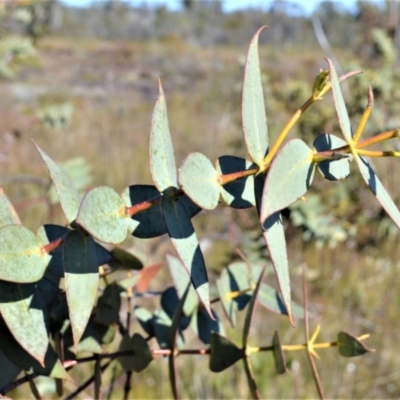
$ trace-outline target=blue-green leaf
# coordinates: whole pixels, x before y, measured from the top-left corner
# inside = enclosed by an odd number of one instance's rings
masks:
[[[286,143],[274,159],[268,172],[263,191],[260,219],[262,225],[273,214],[291,205],[305,194],[310,186],[314,177],[315,167],[313,160],[313,152],[301,139],[292,139]]]
[[[43,365],[45,356],[48,346],[48,318],[46,310],[46,304],[41,294],[36,285],[32,284],[18,284],[2,281],[0,281],[0,312],[13,336],[26,351]]]
[[[255,206],[254,183],[254,176],[250,176],[241,178],[221,186],[221,196],[228,205],[232,207],[241,209]],[[217,170],[221,175],[225,175],[254,168],[254,164],[242,158],[231,156],[220,156],[217,161]]]
[[[74,221],[77,215],[79,207],[80,199],[80,195],[68,176],[64,172],[56,163],[33,142],[33,143],[40,155],[49,171],[50,175],[55,187],[60,200],[61,205],[68,222]]]
[[[201,153],[193,152],[188,155],[184,160],[179,170],[179,183],[186,194],[193,202],[203,209],[212,210],[218,205],[221,187],[218,181],[218,173],[212,164],[210,160]]]
[[[189,274],[193,285],[202,303],[211,316],[208,279],[203,256],[200,248],[197,237],[190,219],[183,204],[168,196],[164,196],[161,204],[164,220],[167,227],[170,238],[186,270]]]
[[[28,283],[35,282],[41,279],[51,258],[46,252],[42,251],[42,247],[40,242],[30,230],[23,226],[19,225],[6,225],[0,229],[0,279],[7,281],[19,283]]]
[[[395,224],[400,230],[400,212],[376,174],[366,159],[358,154],[354,154],[357,163],[363,178],[374,194],[376,198],[381,205]]]
[[[159,80],[159,96],[154,109],[152,120],[152,126],[150,140],[150,165],[152,177],[157,189],[161,192],[170,187],[178,187],[177,178],[176,166],[172,143],[168,123],[167,108],[165,99],[161,84]]]
[[[228,368],[234,364],[244,356],[244,353],[242,349],[238,348],[235,344],[225,337],[215,332],[214,331],[211,335],[210,345],[211,343],[211,352],[209,360],[209,367],[212,372],[220,372]]]
[[[3,188],[0,187],[0,227],[2,227],[6,225],[17,224],[21,224],[21,222],[17,213],[8,198],[4,192]]]
[[[353,135],[352,131],[350,121],[341,90],[339,80],[334,66],[330,59],[326,59],[329,65],[330,73],[330,77],[335,105],[336,110],[338,117],[341,130],[347,142],[353,141],[352,140]]]
[[[346,157],[333,160],[325,160],[318,163],[318,168],[323,177],[331,181],[346,179],[350,174],[350,163],[353,158],[352,154],[347,154]],[[315,149],[317,152],[330,151],[341,147],[348,144],[342,139],[336,136],[329,134],[321,134],[315,139],[313,144]]]
[[[265,156],[268,150],[268,134],[263,91],[262,87],[258,51],[258,39],[261,32],[265,27],[261,27],[255,34],[250,44],[248,51],[245,69],[242,98],[242,116],[244,137],[248,153],[255,164],[261,167]]]
[[[368,352],[375,351],[372,349],[370,349],[363,343],[355,337],[351,335],[346,332],[339,332],[337,338],[339,354],[345,357],[353,357],[357,356],[362,355]]]
[[[265,230],[263,234],[268,250],[271,259],[282,297],[289,319],[293,326],[291,307],[291,294],[288,259],[284,231],[281,214],[278,212],[268,218],[264,223],[263,227]]]
[[[131,231],[132,221],[126,211],[126,205],[120,196],[111,188],[105,186],[101,186],[93,189],[86,193],[80,206],[77,219],[77,223],[87,230],[93,236],[100,241],[107,243],[118,244],[122,242],[126,237],[128,230]]]
[[[70,231],[67,236],[64,243],[63,253],[65,276],[65,284],[70,318],[74,341],[74,347],[76,348],[88,322],[96,298],[98,283],[98,265],[95,244],[92,238],[79,231]]]

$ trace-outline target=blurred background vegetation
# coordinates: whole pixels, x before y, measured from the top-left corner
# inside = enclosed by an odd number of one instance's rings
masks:
[[[396,1],[373,3],[358,1],[356,12],[350,13],[334,2],[321,2],[312,16],[305,16],[299,6],[286,1],[274,1],[268,7],[246,9],[225,13],[219,1],[182,1],[181,11],[170,11],[166,6],[143,3],[135,6],[119,1],[94,2],[89,8],[72,8],[55,1],[16,0],[0,3],[0,182],[18,210],[25,225],[35,230],[43,223],[65,223],[43,166],[30,142],[31,137],[68,172],[82,192],[97,185],[108,185],[120,192],[131,183],[152,183],[148,165],[148,142],[152,110],[158,94],[157,78],[161,77],[167,100],[170,124],[178,165],[189,151],[200,151],[212,159],[225,154],[245,156],[241,126],[241,86],[247,46],[256,30],[264,24],[270,27],[260,37],[260,56],[270,136],[272,141],[293,112],[308,98],[314,78],[321,68],[327,68],[324,57],[331,57],[342,74],[360,68],[365,72],[343,85],[352,123],[356,126],[366,104],[368,85],[372,85],[376,101],[367,132],[371,135],[400,126],[399,5]],[[396,398],[400,397],[399,318],[400,286],[398,232],[355,173],[345,182],[330,183],[318,178],[306,201],[297,203],[284,212],[295,301],[302,302],[300,274],[302,264],[306,264],[313,324],[322,323],[321,340],[335,340],[337,331],[344,330],[356,335],[372,333],[369,345],[378,350],[359,359],[340,359],[334,349],[323,352],[317,364],[328,398]],[[211,282],[229,261],[235,258],[235,249],[239,248],[249,260],[268,262],[254,210],[235,211],[221,207],[216,212],[200,214],[194,221],[203,246]],[[197,356],[178,359],[181,393],[188,398],[246,398],[248,393],[242,368],[237,366],[216,376],[207,370],[208,359]],[[292,373],[275,377],[272,357],[263,353],[254,357],[254,367],[262,395],[267,398],[308,398],[317,396],[305,355],[298,353],[288,354]],[[308,111],[291,133],[311,144],[318,134],[326,132],[340,135],[331,96]],[[274,329],[279,329],[284,344],[303,343],[303,323],[298,321],[296,329],[290,328],[287,320],[261,309],[252,334],[256,345],[269,345]],[[148,370],[132,378],[132,398],[170,398],[166,360],[158,359]],[[396,203],[400,205],[399,165],[397,159],[374,160],[374,167]],[[145,241],[131,238],[124,245],[145,255],[149,264],[164,260],[165,253],[173,251],[165,238]],[[118,376],[113,396],[118,396],[124,381],[117,363],[106,377]],[[162,289],[172,282],[167,272],[162,271],[163,280],[157,279],[151,284]],[[80,382],[86,372],[78,369],[74,377]],[[13,394],[21,398],[27,394],[22,387]],[[237,334],[227,326],[228,336],[235,339]],[[41,388],[45,394],[49,382],[43,379]],[[276,285],[272,272],[267,278],[269,284]],[[69,381],[65,386],[72,391],[77,387]],[[200,345],[188,339],[188,347]],[[148,305],[142,298],[137,303]]]

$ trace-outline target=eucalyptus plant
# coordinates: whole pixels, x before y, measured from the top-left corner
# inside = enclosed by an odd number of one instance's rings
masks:
[[[282,210],[306,198],[317,169],[329,182],[347,179],[354,161],[366,183],[395,224],[400,228],[400,213],[367,160],[371,157],[399,156],[400,152],[370,150],[369,147],[399,136],[399,129],[382,132],[368,139],[360,139],[373,107],[373,91],[368,89],[366,109],[357,127],[353,132],[339,83],[361,72],[357,70],[339,78],[331,61],[327,59],[327,68],[317,75],[308,99],[290,118],[273,143],[269,142],[258,50],[258,39],[263,27],[253,37],[248,50],[243,83],[242,112],[244,140],[249,160],[231,155],[221,155],[214,164],[203,154],[192,151],[177,168],[168,123],[166,100],[160,80],[158,98],[153,113],[150,136],[150,168],[154,185],[131,185],[120,194],[110,187],[101,186],[91,189],[82,197],[64,172],[37,144],[33,143],[49,172],[66,219],[67,226],[45,224],[35,233],[23,226],[16,212],[3,190],[0,191],[0,370],[8,372],[0,376],[0,394],[4,395],[21,383],[30,382],[33,393],[37,395],[33,378],[42,374],[57,379],[59,396],[63,391],[59,380],[70,379],[69,370],[79,364],[95,360],[94,375],[67,398],[72,397],[93,382],[96,399],[100,397],[102,372],[117,358],[128,375],[145,370],[156,354],[168,357],[171,389],[175,398],[179,397],[175,368],[178,355],[208,356],[210,370],[219,373],[242,359],[252,398],[262,398],[250,362],[251,354],[272,351],[277,373],[286,373],[285,352],[306,350],[312,367],[319,395],[323,399],[324,393],[314,361],[318,349],[337,347],[340,355],[347,357],[359,356],[371,350],[363,343],[369,334],[356,337],[346,332],[339,332],[334,342],[316,342],[320,327],[310,336],[308,319],[307,290],[304,277],[304,305],[292,301],[289,269]],[[259,217],[260,226],[279,287],[278,292],[263,281],[265,265],[250,263],[245,257],[226,266],[216,282],[219,297],[211,298],[206,266],[192,220],[201,210],[214,210],[222,200],[227,206],[238,209],[253,208]],[[147,292],[148,296],[160,296],[160,308],[152,312],[141,306],[132,307],[131,300],[143,283],[155,276],[161,265],[144,267],[134,254],[117,246],[130,234],[139,239],[153,238],[165,234],[169,236],[178,256],[167,256],[167,263],[175,285],[159,293]],[[321,134],[310,145],[299,139],[285,140],[293,126],[312,105],[321,100],[329,91],[333,92],[334,102],[343,137],[328,133]],[[249,345],[250,332],[257,302],[288,319],[293,326],[297,319],[305,319],[305,343],[283,344],[278,332],[271,333],[270,344]],[[224,327],[212,304],[219,302],[233,328],[238,324],[237,313],[246,310],[240,346],[226,337]],[[185,348],[185,331],[190,325],[206,347],[201,349]],[[138,321],[147,337],[132,332],[132,318]],[[107,352],[107,345],[119,339],[118,352]],[[115,278],[122,267],[126,270],[126,279]],[[81,350],[93,353],[88,357],[78,357]],[[21,369],[27,373],[24,378],[16,379]],[[126,321],[122,319],[122,305],[127,311]],[[100,279],[104,285],[100,291]]]

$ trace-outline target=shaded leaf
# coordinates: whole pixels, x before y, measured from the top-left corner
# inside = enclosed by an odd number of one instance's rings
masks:
[[[32,141],[44,162],[46,166],[49,171],[50,175],[55,187],[60,200],[61,205],[68,222],[74,221],[77,215],[79,207],[80,201],[80,195],[68,176],[64,172],[57,164]]]
[[[134,309],[134,314],[136,318],[140,324],[143,330],[152,338],[155,334],[154,329],[153,314],[152,314],[146,309],[145,308],[136,306]]]
[[[165,195],[162,200],[162,209],[164,220],[168,229],[169,235],[174,246],[186,270],[189,274],[193,285],[202,303],[208,312],[211,314],[210,307],[209,288],[208,279],[203,256],[199,245],[197,237],[190,219],[183,205],[177,201]]]
[[[21,222],[17,213],[15,209],[4,192],[3,188],[1,186],[0,188],[0,227],[2,227],[6,225],[17,224],[21,224]]]
[[[250,391],[254,400],[255,398],[256,400],[261,399],[261,397],[256,383],[254,374],[251,366],[250,361],[248,355],[243,358],[244,363],[245,371]]]
[[[0,342],[5,356],[14,364],[29,373],[34,372],[40,375],[48,376],[61,379],[70,379],[69,376],[58,359],[54,350],[49,343],[47,349],[44,359],[44,367],[42,365],[19,345],[5,325],[1,323],[0,328]]]
[[[364,343],[363,343],[355,337],[345,332],[339,332],[337,338],[339,354],[345,357],[353,357],[357,356],[362,355],[368,352],[374,351],[374,350],[367,348]]]
[[[244,324],[242,341],[243,345],[243,349],[246,349],[251,325],[253,319],[256,302],[263,277],[264,276],[265,268],[263,268],[258,279],[257,284],[254,290],[248,307]]]
[[[252,289],[250,283],[248,267],[245,262],[234,262],[222,271],[217,283],[217,288],[222,305],[225,312],[233,327],[236,327],[236,312],[244,309],[250,300],[251,299]],[[231,296],[235,293],[239,293],[243,292],[240,296],[236,297]]]
[[[218,205],[220,194],[220,190],[221,186],[218,180],[219,175],[209,159],[201,153],[191,152],[184,160],[179,170],[179,183],[187,196],[196,204],[203,209],[212,210]]]
[[[260,167],[263,165],[263,160],[268,150],[268,134],[263,91],[262,87],[258,51],[258,39],[261,32],[265,27],[261,27],[255,34],[251,42],[248,50],[244,77],[242,97],[242,116],[244,137],[248,153],[253,161]]]
[[[143,268],[143,263],[135,254],[120,247],[116,247],[110,251],[115,260],[112,264],[113,267],[116,263],[120,263],[125,269],[140,270]]]
[[[0,349],[0,369],[2,372],[0,375],[0,391],[7,385],[13,381],[18,375],[21,371],[21,368],[12,363],[4,354]]]
[[[42,251],[40,242],[30,230],[20,225],[6,225],[0,229],[0,279],[7,281],[19,283],[28,283],[35,282],[41,279],[50,260],[50,256],[46,253]]]
[[[286,372],[288,372],[286,365],[286,363],[283,350],[281,344],[279,334],[276,330],[273,337],[273,341],[272,345],[274,349],[273,350],[273,354],[275,366],[276,370],[278,374],[282,374]]]
[[[204,344],[210,344],[212,332],[220,333],[218,334],[222,335],[226,335],[222,324],[216,312],[213,309],[212,311],[214,319],[212,320],[204,308],[200,308],[197,312],[193,314],[191,324],[196,334],[199,338]]]
[[[211,352],[209,362],[209,367],[212,372],[220,372],[228,368],[233,365],[239,360],[245,356],[243,350],[238,348],[235,344],[225,337],[215,332],[212,332],[211,337],[210,343],[211,347]]]
[[[318,168],[323,177],[328,180],[333,181],[345,179],[350,175],[350,163],[354,157],[350,154],[348,154],[348,157],[335,160],[328,160],[322,161],[318,163]],[[341,147],[348,144],[342,139],[333,135],[327,134],[321,134],[315,139],[313,144],[315,149],[317,152],[330,151]]]
[[[172,143],[168,123],[167,108],[165,99],[161,84],[159,80],[159,96],[154,109],[152,119],[152,126],[150,140],[150,165],[152,178],[158,190],[162,192],[170,187],[178,187],[177,179],[176,166]]]
[[[181,261],[177,258],[168,254],[166,256],[170,272],[177,292],[179,298],[182,297],[187,287],[190,282],[190,278],[184,266]],[[183,311],[186,316],[190,316],[197,307],[198,305],[198,297],[192,285],[191,286],[184,305]]]
[[[341,130],[347,142],[352,141],[352,135],[353,137],[350,121],[341,90],[339,80],[335,69],[333,64],[330,59],[326,59],[329,65],[330,73],[330,77],[335,106],[338,117]]]
[[[263,234],[273,266],[278,283],[283,302],[291,323],[293,324],[291,310],[291,292],[290,283],[289,268],[284,231],[281,214],[278,212],[269,217],[265,222],[263,226],[265,230]]]
[[[249,176],[247,177],[241,178],[227,184],[221,186],[221,196],[228,205],[232,207],[241,209],[255,206],[254,183],[254,176]],[[222,156],[218,158],[216,169],[221,175],[225,175],[254,168],[254,164],[242,158],[231,156]]]
[[[115,324],[119,323],[119,315],[121,304],[121,299],[120,294],[124,289],[120,287],[119,283],[114,282],[106,286],[102,294],[98,299],[97,304],[95,308],[95,321],[104,325]]]
[[[120,344],[119,351],[124,351],[133,350],[134,354],[129,356],[124,356],[118,357],[118,360],[121,364],[125,371],[129,371],[140,372],[146,368],[153,359],[152,353],[146,340],[139,334],[135,333],[132,337],[128,337],[130,336],[125,334]]]
[[[176,288],[172,286],[166,289],[165,289],[161,296],[161,301],[160,301],[162,309],[164,310],[171,320],[173,319],[177,309],[180,307],[180,303],[182,298],[183,297],[179,298],[177,293]],[[178,325],[180,330],[184,330],[188,327],[190,322],[190,318],[186,316],[182,312],[179,317],[179,321]],[[187,297],[186,290],[183,294]],[[189,286],[187,284],[186,288]]]
[[[96,296],[99,277],[98,272],[98,268],[97,255],[94,242],[92,238],[79,231],[70,231],[65,240],[63,250],[63,255],[65,275],[65,283],[69,313],[73,335],[75,349],[78,344],[85,329],[92,311]]]
[[[280,293],[270,286],[262,282],[258,299],[260,304],[272,311],[280,314],[287,315],[287,311],[281,296]],[[303,307],[292,301],[291,306],[292,316],[295,318],[304,318],[304,311]]]
[[[275,157],[269,169],[263,191],[260,219],[262,226],[268,218],[275,213],[291,205],[305,194],[310,186],[314,177],[315,167],[313,160],[313,152],[301,139],[292,139],[285,144]]]
[[[398,228],[400,229],[400,212],[395,204],[386,190],[368,162],[364,157],[354,154],[355,159],[362,175],[364,180],[370,188],[373,193],[378,201]]]
[[[16,340],[22,347],[26,351],[33,357],[43,364],[49,341],[48,336],[48,316],[46,310],[46,304],[40,292],[35,284],[18,284],[2,281],[0,281],[0,312],[10,331]]]
[[[80,225],[98,240],[106,243],[119,244],[126,238],[127,232],[131,230],[132,221],[126,212],[126,208],[125,204],[119,195],[111,188],[105,186],[101,186],[93,189],[86,193],[83,199],[78,213],[77,222]]]

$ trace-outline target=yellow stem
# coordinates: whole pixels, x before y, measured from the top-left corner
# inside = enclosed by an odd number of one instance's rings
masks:
[[[249,291],[253,290],[253,288],[249,288],[238,291],[234,291],[226,293],[226,297],[229,301],[229,299],[233,299],[238,297],[248,292]]]
[[[387,131],[372,137],[364,140],[356,144],[356,148],[359,149],[367,147],[371,145],[375,144],[391,139],[396,138],[400,136],[400,128],[399,130],[398,128],[393,130]]]
[[[359,124],[353,138],[354,143],[356,144],[359,140],[369,118],[373,107],[374,101],[374,99],[372,89],[369,85],[368,100],[367,106],[363,114]]]
[[[291,129],[301,116],[313,103],[319,99],[312,96],[299,108],[287,123],[279,135],[276,141],[267,155],[264,160],[264,170],[267,170],[272,160]]]
[[[392,151],[371,151],[359,149],[356,149],[355,152],[359,155],[371,157],[400,157],[400,152]]]

